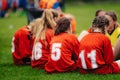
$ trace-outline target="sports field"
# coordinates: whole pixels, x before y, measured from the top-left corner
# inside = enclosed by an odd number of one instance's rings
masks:
[[[21,27],[27,24],[27,18],[25,14],[21,15],[19,14],[21,13],[11,13],[9,17],[4,19],[0,19],[0,80],[119,80],[120,78],[120,74],[112,74],[104,75],[86,74],[80,74],[79,71],[78,71],[63,73],[45,74],[47,73],[43,70],[33,69],[29,66],[17,66],[13,65],[11,50],[11,43],[12,37],[16,30]],[[70,3],[68,4],[67,2],[66,7],[65,13],[70,13],[74,15],[77,21],[77,35],[83,30],[88,29],[89,25],[90,27],[95,14],[95,11],[98,9],[103,9],[107,11],[112,10],[114,10],[118,15],[118,20],[120,23],[120,8],[119,3],[108,3],[110,2],[104,3],[93,3],[95,4],[88,3],[90,4],[80,3],[78,2],[71,5]]]

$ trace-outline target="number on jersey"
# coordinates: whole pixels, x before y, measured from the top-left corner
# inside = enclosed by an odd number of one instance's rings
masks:
[[[11,50],[13,54],[15,51],[15,47],[14,42],[15,38],[13,36],[12,41],[12,49]]]
[[[52,46],[52,48],[51,59],[55,61],[59,60],[61,55],[61,48],[60,50],[61,46],[61,43],[54,43]]]
[[[39,42],[37,42],[33,48],[32,56],[32,60],[39,60],[42,56],[42,44]]]
[[[87,54],[87,59],[88,57],[91,61],[92,69],[94,69],[98,67],[98,66],[96,62],[96,50],[92,50],[91,52]],[[85,52],[86,51],[82,50],[79,55],[79,57],[81,60],[82,65],[83,69],[87,69],[87,67],[85,59]]]

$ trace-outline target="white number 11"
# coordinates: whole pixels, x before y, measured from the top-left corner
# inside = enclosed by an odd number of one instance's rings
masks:
[[[92,50],[91,52],[87,54],[87,58],[90,58],[91,62],[92,68],[93,69],[97,68],[98,66],[96,62],[96,50]],[[83,49],[79,55],[79,57],[81,60],[82,65],[83,69],[87,69],[87,66],[85,61],[85,57],[84,54],[85,56],[84,51]]]

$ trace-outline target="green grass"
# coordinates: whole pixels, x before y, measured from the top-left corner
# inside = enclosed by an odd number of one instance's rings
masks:
[[[120,74],[115,74],[101,75],[89,74],[83,75],[85,74],[80,74],[79,71],[69,72],[65,73],[47,74],[46,74],[44,70],[33,69],[29,66],[17,66],[13,65],[11,50],[11,43],[12,37],[16,30],[21,27],[27,24],[27,20],[25,15],[21,16],[18,16],[18,13],[11,13],[9,17],[4,19],[0,19],[0,80],[108,80],[116,80],[120,79]],[[120,22],[119,18],[120,14],[119,3],[99,3],[89,4],[79,3],[75,3],[71,6],[70,4],[66,4],[66,13],[70,13],[74,15],[77,21],[77,34],[79,34],[82,30],[86,29],[90,26],[95,14],[95,11],[98,9],[103,9],[109,11],[107,10],[112,10],[116,11],[116,12],[119,16],[118,15],[118,19]]]

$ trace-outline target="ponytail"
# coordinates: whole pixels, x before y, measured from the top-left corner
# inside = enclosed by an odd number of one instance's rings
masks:
[[[30,29],[30,30],[33,35],[33,36],[35,39],[34,43],[36,43],[36,42],[40,40],[38,39],[45,40],[46,40],[45,32],[47,28],[49,28],[54,29],[56,25],[56,23],[54,19],[54,17],[57,17],[59,15],[52,15],[56,12],[50,9],[45,9],[41,18],[37,19],[30,24],[30,26],[32,26]]]

